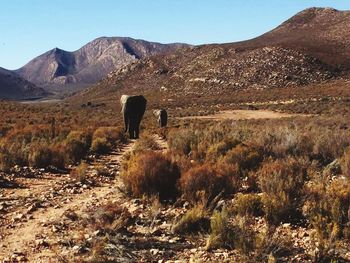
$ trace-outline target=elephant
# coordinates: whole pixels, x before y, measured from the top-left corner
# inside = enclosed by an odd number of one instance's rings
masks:
[[[125,132],[129,131],[130,140],[131,139],[138,139],[139,137],[139,127],[144,114],[146,109],[147,100],[142,95],[132,96],[126,95],[122,95],[120,101],[122,109],[123,119],[124,117]]]
[[[162,109],[158,110],[154,110],[153,113],[154,115],[157,119],[160,126],[161,127],[166,127],[167,125],[168,115],[166,110],[165,109]]]

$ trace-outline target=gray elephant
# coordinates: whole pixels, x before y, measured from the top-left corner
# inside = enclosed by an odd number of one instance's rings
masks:
[[[141,95],[133,96],[126,95],[122,95],[120,101],[122,108],[122,112],[124,120],[125,130],[125,132],[129,131],[130,139],[138,139],[139,137],[139,127],[144,114],[146,109],[147,100]]]
[[[165,109],[162,109],[158,110],[154,110],[153,113],[155,117],[156,117],[160,126],[161,127],[165,127],[167,126],[168,116],[167,111]]]

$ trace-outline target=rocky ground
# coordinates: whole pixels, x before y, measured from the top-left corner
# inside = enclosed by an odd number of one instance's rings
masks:
[[[239,251],[223,249],[209,251],[205,250],[207,234],[191,235],[174,234],[172,230],[173,225],[189,208],[189,202],[180,200],[173,204],[161,204],[156,200],[130,198],[126,195],[119,174],[121,157],[132,149],[134,142],[130,142],[122,148],[104,156],[91,158],[88,169],[88,178],[79,183],[68,174],[44,170],[35,170],[31,168],[16,168],[17,172],[11,175],[2,175],[0,198],[0,262],[80,262],[85,260],[93,262],[106,262],[97,260],[101,249],[100,243],[104,244],[103,253],[109,262],[249,262],[249,258],[243,256]],[[313,251],[312,234],[303,227],[285,224],[278,227],[272,239],[276,243],[289,240],[290,252],[286,253],[282,251],[280,259],[285,262],[311,262]],[[249,224],[254,231],[261,232],[266,226],[265,219],[257,217]],[[106,223],[111,215],[120,218],[110,225]],[[157,140],[165,152],[167,146],[166,142],[157,137]],[[229,205],[230,200],[221,200]],[[350,255],[345,256],[350,260]],[[271,242],[271,246],[277,245]]]

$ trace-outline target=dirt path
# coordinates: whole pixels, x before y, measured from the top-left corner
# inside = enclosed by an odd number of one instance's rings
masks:
[[[79,214],[86,209],[103,201],[110,200],[115,200],[121,197],[121,193],[117,187],[120,182],[119,177],[113,178],[119,173],[120,161],[123,155],[132,149],[134,142],[131,142],[118,152],[113,152],[94,161],[89,167],[88,172],[91,177],[96,176],[96,166],[104,167],[112,177],[108,178],[103,178],[99,181],[97,186],[90,186],[85,184],[72,182],[70,177],[67,175],[44,174],[42,177],[19,180],[23,188],[15,189],[6,189],[1,192],[0,201],[8,207],[8,212],[0,218],[0,262],[28,260],[30,262],[48,262],[48,260],[54,258],[56,254],[53,248],[57,240],[51,238],[55,231],[52,224],[54,222],[58,222],[70,211]]]
[[[225,110],[215,114],[203,116],[193,116],[181,117],[180,119],[190,119],[213,120],[234,120],[255,119],[271,119],[288,118],[298,116],[307,116],[309,115],[293,114],[292,114],[276,112],[268,110]]]

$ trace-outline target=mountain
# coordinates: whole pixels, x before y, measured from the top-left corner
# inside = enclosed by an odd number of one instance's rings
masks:
[[[128,65],[112,72],[98,85],[83,94],[88,99],[110,97],[120,92],[136,93],[148,91],[161,94],[164,101],[191,97],[201,97],[205,96],[213,98],[217,95],[226,98],[234,95],[236,91],[253,90],[263,90],[273,88],[296,87],[325,82],[338,78],[348,76],[350,67],[350,12],[326,8],[310,8],[299,13],[271,31],[257,38],[241,42],[222,44],[214,44],[198,46],[180,50],[172,54],[154,56]]]
[[[22,78],[13,72],[0,67],[0,99],[13,99],[17,100],[26,99],[40,98],[48,95],[48,93],[41,88],[38,87],[32,83]]]
[[[74,84],[78,85],[95,83],[100,80],[113,70],[117,69],[130,63],[153,55],[168,53],[187,46],[186,44],[162,44],[129,38],[115,37],[102,37],[92,41],[76,51],[70,52],[56,48],[45,53],[35,58],[21,68],[16,71],[19,75],[35,84],[44,86],[53,85],[57,85]]]
[[[300,12],[280,25],[275,29],[253,40],[238,43],[238,46],[255,47],[276,45],[301,51],[309,55],[317,58],[330,65],[340,67],[349,71],[350,67],[350,11],[341,11],[331,8],[310,8]]]

